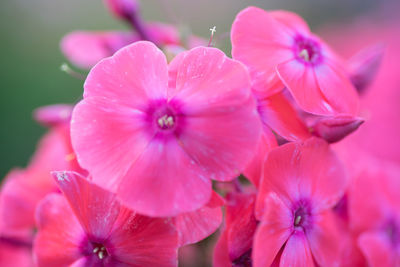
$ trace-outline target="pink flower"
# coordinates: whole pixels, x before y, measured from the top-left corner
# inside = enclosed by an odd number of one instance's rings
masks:
[[[64,55],[75,65],[84,69],[88,69],[92,67],[102,59],[112,56],[117,51],[123,47],[142,39],[135,32],[100,32],[76,31],[68,34],[61,40],[61,49]],[[169,25],[158,23],[147,23],[147,30],[158,44],[165,45],[182,45],[177,29]],[[188,47],[194,47],[203,43],[198,37],[190,36],[188,42]]]
[[[50,174],[51,171],[58,170],[71,170],[83,172],[77,162],[70,143],[69,126],[62,120],[61,124],[55,126],[46,134],[42,138],[39,143],[36,151],[26,169],[16,169],[11,171],[6,177],[1,189],[0,196],[0,235],[7,236],[19,236],[23,233],[31,238],[35,227],[34,214],[38,202],[48,194],[54,192],[58,191],[56,186]],[[39,116],[46,122],[50,122],[55,123],[57,117],[46,114],[46,116]]]
[[[375,267],[378,266],[398,266],[400,263],[400,199],[399,194],[400,182],[399,178],[400,170],[398,166],[387,165],[383,163],[366,165],[356,178],[354,184],[351,188],[349,196],[349,205],[350,225],[352,229],[358,236],[358,245],[367,260],[369,266]]]
[[[249,69],[253,79],[254,90],[267,92],[271,94],[278,92],[285,86],[287,87],[300,107],[305,111],[316,114],[329,115],[340,113],[351,115],[356,115],[358,111],[358,97],[355,89],[350,81],[344,65],[341,61],[321,39],[311,33],[306,23],[294,13],[283,11],[268,12],[255,7],[249,7],[239,13],[233,24],[231,33],[232,41],[232,53],[234,58],[243,62]]]
[[[91,183],[84,178],[71,172],[58,172],[54,174],[57,183],[64,195],[54,194],[47,196],[41,203],[37,211],[37,221],[39,230],[35,240],[34,251],[39,266],[158,266],[175,266],[177,262],[177,251],[178,245],[177,234],[171,219],[151,218],[140,215],[120,205],[115,195]]]
[[[251,266],[251,256],[253,237],[258,223],[254,215],[255,199],[255,193],[231,193],[227,195],[225,225],[214,250],[213,262],[213,266],[217,267],[240,266]]]
[[[116,193],[125,205],[143,214],[154,216],[173,216],[183,212],[193,211],[203,206],[209,201],[211,194],[211,180],[230,181],[241,172],[252,157],[259,138],[261,129],[254,101],[250,91],[250,79],[244,65],[226,57],[222,52],[214,48],[196,48],[182,54],[170,63],[169,70],[164,54],[154,45],[148,42],[138,42],[122,49],[111,58],[103,60],[91,70],[85,84],[84,99],[75,107],[72,117],[71,129],[72,143],[77,153],[79,163],[90,172],[95,183]]]
[[[340,237],[338,229],[330,209],[338,202],[343,195],[346,188],[346,176],[344,170],[335,155],[329,148],[327,143],[320,139],[312,138],[303,143],[288,143],[271,151],[264,166],[264,176],[261,183],[256,205],[256,217],[262,218],[257,230],[253,246],[253,266],[270,266],[276,258],[281,249],[280,266],[314,266],[314,260],[320,266],[337,266],[340,255]]]

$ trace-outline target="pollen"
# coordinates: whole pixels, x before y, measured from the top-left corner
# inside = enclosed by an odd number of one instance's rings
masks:
[[[169,129],[173,127],[175,123],[174,117],[170,115],[165,114],[157,120],[158,126],[162,129]]]
[[[294,224],[295,226],[299,226],[301,222],[302,218],[302,217],[303,216],[299,215],[297,216],[296,216]]]
[[[102,259],[106,257],[107,256],[107,252],[105,247],[103,246],[97,246],[93,249],[93,253],[97,255],[99,259]]]

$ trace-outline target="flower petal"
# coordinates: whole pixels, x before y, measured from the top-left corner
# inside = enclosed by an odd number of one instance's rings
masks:
[[[395,257],[395,252],[388,242],[387,238],[385,237],[383,233],[377,232],[367,232],[360,235],[358,239],[358,244],[365,257],[367,258],[368,265],[372,267],[385,267],[398,266],[399,262]]]
[[[166,56],[154,44],[144,41],[140,41],[125,47],[117,52],[114,56],[103,60],[91,70],[86,80],[84,87],[84,98],[96,96],[102,97],[111,103],[114,103],[137,109],[143,109],[147,107],[148,99],[161,99],[166,97],[168,82],[168,74]]]
[[[172,219],[152,218],[140,215],[122,206],[119,218],[115,224],[109,239],[110,245],[110,253],[115,258],[124,263],[135,266],[177,266],[178,236]]]
[[[359,110],[359,98],[357,92],[355,88],[352,84],[348,76],[345,71],[335,66],[335,64],[327,62],[326,60],[325,64],[321,64],[314,67],[316,77],[319,88],[329,104],[330,104],[337,113],[352,115],[357,115]]]
[[[178,69],[176,84],[176,90],[171,94],[184,105],[180,108],[185,116],[185,131],[178,137],[184,149],[211,179],[226,181],[238,176],[253,156],[261,130],[261,125],[256,110],[255,104],[251,94],[249,77],[244,66],[238,62],[227,58],[221,51],[213,48],[196,48],[186,53]]]
[[[81,242],[86,238],[85,233],[79,222],[74,215],[63,195],[53,193],[49,195],[41,201],[37,209],[36,214],[38,229],[38,233],[35,240],[34,247],[34,251],[39,266],[67,266],[71,264],[82,256],[80,249]]]
[[[188,244],[196,243],[212,234],[220,225],[222,221],[222,211],[221,207],[223,206],[224,202],[222,198],[218,194],[213,191],[210,201],[203,207],[198,210],[191,212],[181,214],[175,217],[175,222],[177,230],[179,234],[180,240],[179,245],[182,246]]]
[[[266,161],[264,168],[264,176],[261,183],[259,196],[257,202],[257,214],[262,213],[263,202],[266,194],[271,190],[276,192],[288,206],[302,198],[312,199],[315,211],[329,208],[336,204],[343,195],[347,185],[347,177],[345,173],[344,168],[326,142],[320,139],[315,138],[311,138],[303,143],[289,143],[274,149],[270,153]]]
[[[331,104],[325,97],[322,92],[312,67],[304,64],[296,60],[291,60],[277,65],[276,69],[279,76],[294,98],[301,109],[311,113],[323,115],[335,113],[334,107]]]
[[[262,266],[270,266],[274,261],[280,250],[291,234],[292,229],[291,212],[287,206],[283,203],[275,193],[270,193],[265,200],[266,211],[258,228],[254,238],[253,251],[253,261],[255,267]]]
[[[75,65],[84,69],[88,69],[92,67],[101,60],[114,54],[119,49],[137,40],[137,38],[127,32],[94,32],[78,31],[67,34],[61,41],[61,50],[66,57]]]
[[[52,172],[53,176],[59,187],[68,201],[71,208],[87,234],[92,240],[98,239],[99,242],[105,240],[108,236],[118,216],[120,207],[115,195],[101,188],[94,184],[92,184],[83,177],[76,173],[72,172]]]
[[[306,236],[308,240],[313,256],[315,260],[319,266],[325,266],[329,267],[340,266],[340,262],[342,253],[342,246],[344,238],[340,234],[334,217],[331,211],[327,211],[316,219],[317,220],[314,225],[310,230],[306,232]]]
[[[287,140],[292,141],[304,140],[312,136],[311,134],[293,106],[285,96],[283,91],[265,98],[259,98],[258,102],[259,112],[261,116],[263,122],[270,127],[281,136]]]
[[[293,53],[290,48],[292,44],[291,32],[283,25],[273,18],[270,14],[263,10],[255,7],[248,7],[238,14],[232,26],[231,34],[232,44],[232,52],[233,58],[241,61],[248,67],[253,81],[253,89],[260,91],[276,92],[284,88],[275,73],[275,66],[280,63],[284,62],[294,57]]]
[[[150,141],[152,136],[146,129],[145,120],[145,114],[134,109],[122,106],[99,97],[90,97],[78,103],[73,112],[71,126],[71,135],[72,143],[77,155],[79,163],[86,169],[88,169],[96,182],[108,190],[115,191],[121,178],[128,170],[144,150]]]
[[[125,205],[142,214],[150,216],[174,216],[183,212],[190,212],[200,208],[206,204],[209,200],[211,195],[211,181],[189,156],[182,149],[174,139],[164,142],[156,139],[151,141],[145,150],[132,167],[122,179],[117,192],[119,197]]]
[[[286,244],[280,260],[280,267],[311,267],[315,266],[313,258],[306,238],[303,232],[298,232],[290,237]]]

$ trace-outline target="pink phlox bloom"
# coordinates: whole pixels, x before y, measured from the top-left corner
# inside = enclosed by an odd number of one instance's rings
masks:
[[[54,172],[54,177],[63,195],[57,194],[52,194],[46,197],[38,207],[36,216],[38,227],[38,231],[34,245],[34,252],[39,266],[176,266],[177,260],[178,237],[172,220],[164,218],[152,218],[140,215],[120,205],[115,195],[93,184],[78,174],[71,172]]]
[[[250,89],[250,78],[246,69],[241,63],[227,58],[219,49],[199,47],[184,53],[168,65],[165,56],[154,44],[142,41],[123,48],[112,57],[102,61],[91,70],[85,83],[84,99],[75,107],[72,117],[71,129],[72,143],[77,154],[79,163],[90,172],[95,183],[116,193],[124,204],[140,213],[152,216],[175,216],[183,212],[191,212],[203,206],[209,201],[211,194],[211,180],[228,181],[233,179],[241,173],[253,156],[261,131],[261,125]]]
[[[213,266],[219,267],[228,266],[251,266],[251,256],[253,237],[258,223],[254,216],[255,198],[255,193],[229,193],[226,197],[226,209],[225,224],[214,250],[213,262]]]
[[[345,65],[339,57],[318,37],[311,33],[306,23],[296,14],[286,11],[274,11],[268,12],[255,7],[248,7],[238,14],[233,24],[231,33],[233,58],[238,59],[248,66],[253,79],[253,87],[257,90],[272,94],[280,91],[286,86],[302,109],[310,113],[322,115],[344,114],[357,116],[359,103],[357,92],[351,82]]]
[[[135,32],[100,32],[76,31],[68,34],[61,40],[61,49],[64,55],[75,65],[83,69],[89,69],[91,68],[102,59],[112,56],[117,51],[123,47],[133,43],[139,41],[140,37]],[[186,46],[192,48],[200,45],[204,45],[205,41],[200,38],[193,36],[189,36],[186,44],[182,43],[177,29],[170,25],[155,22],[146,24],[147,30],[154,40],[161,46],[172,45]]]
[[[8,236],[20,232],[33,234],[33,229],[35,229],[34,214],[37,203],[49,193],[58,191],[56,185],[51,177],[50,172],[54,170],[71,170],[84,172],[79,166],[77,162],[71,146],[69,135],[69,126],[63,122],[59,125],[55,126],[47,133],[43,136],[38,145],[35,153],[26,169],[19,169],[11,171],[4,180],[0,195],[0,234]]]
[[[56,126],[62,124],[67,124],[70,122],[73,106],[68,104],[56,104],[52,105],[40,107],[34,110],[33,115],[34,119],[41,124],[48,127]]]
[[[400,199],[399,195],[400,181],[398,178],[400,173],[400,166],[384,164],[366,165],[363,171],[360,172],[351,188],[350,194],[349,205],[350,225],[352,229],[358,236],[358,245],[370,266],[398,266],[400,263]]]
[[[256,214],[261,220],[256,232],[253,247],[253,266],[270,266],[276,259],[279,251],[283,248],[280,258],[280,266],[325,266],[338,266],[340,261],[341,245],[340,240],[341,236],[331,210],[343,196],[347,186],[347,178],[343,167],[327,143],[321,139],[311,138],[303,143],[295,142],[286,144],[272,150],[269,154],[265,164],[264,173],[258,193],[256,207]]]

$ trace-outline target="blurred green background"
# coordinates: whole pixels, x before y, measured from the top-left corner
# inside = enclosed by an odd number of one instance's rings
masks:
[[[126,26],[111,17],[100,0],[71,0],[67,1],[47,0],[0,0],[0,49],[1,53],[0,70],[1,89],[0,94],[0,144],[0,179],[14,166],[24,167],[35,149],[36,143],[46,129],[33,122],[31,111],[40,106],[56,103],[76,103],[82,95],[82,81],[75,79],[60,71],[60,65],[66,61],[59,49],[59,40],[68,32],[79,29],[88,30],[101,30],[124,29]],[[377,9],[379,5],[384,5],[386,1],[374,0],[268,0],[261,1],[239,0],[203,0],[199,1],[185,0],[142,0],[141,5],[143,16],[146,20],[154,20],[184,24],[189,26],[196,35],[208,38],[209,28],[215,25],[217,29],[217,36],[229,31],[232,22],[239,11],[250,4],[267,9],[286,9],[297,12],[307,20],[314,29],[323,24],[333,23],[337,21],[350,20],[357,15]],[[229,53],[229,39],[216,45]]]

